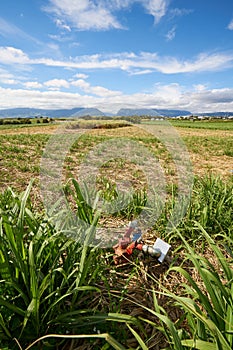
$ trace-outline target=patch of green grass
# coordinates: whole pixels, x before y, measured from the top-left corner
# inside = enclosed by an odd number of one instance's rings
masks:
[[[232,120],[218,121],[204,121],[206,120],[200,121],[196,121],[182,120],[184,121],[178,120],[169,120],[169,121],[172,125],[176,127],[191,128],[205,129],[216,130],[233,130],[233,122]]]
[[[34,212],[29,200],[31,185],[19,196],[10,189],[0,196],[0,285],[1,294],[0,299],[0,347],[8,346],[12,349],[17,349],[17,343],[11,339],[15,338],[24,348],[37,338],[50,332],[66,333],[69,327],[67,323],[63,321],[63,316],[69,313],[71,318],[72,313],[76,312],[75,319],[78,325],[82,325],[81,329],[75,326],[76,333],[90,332],[91,328],[85,320],[88,315],[94,314],[95,308],[89,310],[88,306],[92,303],[93,295],[101,295],[100,291],[95,285],[104,266],[99,259],[100,255],[95,248],[90,248],[66,237],[61,232],[57,232],[48,219],[40,214]],[[81,203],[83,217],[88,218],[90,225],[97,219]],[[86,239],[89,240],[94,231],[92,225],[86,235]],[[95,321],[91,327],[95,327]],[[71,329],[74,331],[74,324]]]
[[[184,136],[183,139],[188,149],[192,152],[203,155],[204,154],[208,155],[219,156],[226,155],[231,156],[233,147],[233,138],[230,136],[223,137],[203,136]]]

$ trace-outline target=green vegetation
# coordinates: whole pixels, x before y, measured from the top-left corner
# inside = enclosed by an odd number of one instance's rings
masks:
[[[210,121],[202,120],[204,121],[198,120],[193,121],[189,120],[182,120],[170,119],[171,124],[176,127],[190,128],[203,129],[222,130],[233,130],[233,120],[214,120]]]
[[[233,270],[231,265],[233,256],[231,251],[227,258],[226,249],[223,245],[216,245],[216,241],[204,230],[200,224],[196,223],[194,227],[203,237],[203,241],[210,254],[207,258],[198,253],[196,248],[192,247],[183,237],[177,229],[176,234],[182,243],[179,248],[185,248],[184,257],[184,262],[179,266],[171,266],[166,275],[174,276],[178,274],[183,282],[173,291],[163,286],[161,287],[162,291],[158,293],[152,288],[154,308],[143,307],[148,313],[156,317],[160,324],[159,328],[166,337],[170,345],[167,349],[183,350],[186,349],[211,350],[222,349],[231,350],[233,345],[233,297],[232,293],[233,289]],[[166,296],[179,308],[183,310],[183,315],[175,322],[171,322],[167,311],[158,304],[158,299],[155,294],[163,297]],[[143,322],[151,324],[155,327],[158,327],[157,322],[153,322],[149,319],[145,318]],[[143,349],[148,349],[146,342],[142,342]],[[191,264],[192,268],[188,269],[187,264]],[[155,283],[158,281],[152,279]]]
[[[233,343],[233,179],[230,173],[224,178],[212,173],[201,176],[195,176],[191,199],[186,214],[177,227],[168,232],[167,228],[178,193],[178,187],[174,162],[161,142],[150,135],[142,135],[132,126],[131,140],[137,141],[151,151],[164,167],[167,195],[165,204],[158,219],[145,235],[145,241],[150,244],[159,236],[172,245],[170,262],[159,265],[156,260],[140,256],[135,252],[131,263],[123,267],[113,265],[113,251],[112,247],[98,248],[99,237],[95,238],[96,227],[121,227],[145,210],[150,217],[151,209],[147,202],[148,196],[144,175],[130,159],[111,159],[102,165],[97,176],[97,196],[108,203],[112,201],[125,202],[128,193],[118,193],[116,183],[124,178],[131,182],[134,192],[124,207],[116,205],[114,213],[100,213],[97,207],[88,205],[76,179],[79,167],[85,157],[94,147],[111,139],[110,133],[116,132],[116,137],[122,136],[127,128],[87,130],[72,146],[66,157],[64,165],[64,192],[75,215],[89,225],[82,240],[83,228],[77,227],[66,235],[64,229],[57,229],[52,216],[48,217],[41,203],[39,189],[40,159],[50,135],[46,134],[2,134],[0,149],[1,157],[0,164],[2,192],[0,196],[0,348],[5,350],[50,349],[73,350],[77,349],[158,350],[166,349],[173,350],[232,350]],[[184,140],[191,155],[209,158],[232,157],[232,137],[228,133],[225,137],[185,135]],[[212,123],[223,129],[221,125],[232,125],[224,121]],[[95,242],[97,246],[89,247],[89,241]],[[108,125],[108,120],[99,124]],[[195,125],[200,122],[186,122]],[[96,123],[92,120],[85,123]]]
[[[71,348],[82,342],[77,335],[86,342],[92,342],[93,329],[98,329],[99,335],[98,346],[105,349],[104,342],[108,342],[116,349],[127,349],[127,339],[130,331],[142,348],[149,349],[153,332],[163,332],[172,349],[231,349],[233,340],[232,332],[233,328],[232,311],[233,270],[231,269],[233,224],[232,217],[233,195],[233,183],[224,184],[219,178],[196,179],[193,195],[188,213],[176,230],[167,235],[164,231],[172,206],[172,197],[164,209],[163,218],[153,229],[158,230],[176,247],[173,261],[166,274],[169,279],[180,273],[183,281],[182,287],[169,289],[165,282],[160,281],[148,272],[144,272],[144,280],[136,286],[151,296],[147,301],[139,296],[133,299],[127,290],[127,281],[122,295],[122,278],[111,266],[111,251],[88,247],[68,238],[61,232],[57,232],[50,220],[43,214],[36,211],[30,202],[29,196],[31,185],[19,196],[10,189],[6,190],[0,197],[1,224],[0,229],[0,287],[1,291],[0,304],[0,346],[9,349],[18,349],[17,342],[24,348],[40,337],[47,334],[70,335],[74,334],[78,337]],[[73,196],[77,206],[77,215],[91,224],[90,228],[86,234],[86,243],[90,240],[99,219],[98,214],[85,203],[75,180]],[[170,320],[168,311],[158,304],[160,297],[168,299],[168,306],[173,300],[182,317],[174,323]],[[61,336],[61,338],[47,338],[38,342],[37,347],[45,349],[50,346],[64,346],[69,343],[71,347],[71,340]],[[137,264],[128,268],[124,274],[128,274],[128,281],[142,274],[144,268]],[[140,308],[140,317],[124,314],[124,304],[127,299],[129,309]],[[132,205],[133,212],[143,204],[142,199]],[[150,334],[143,331],[146,323],[153,327]],[[177,256],[182,256],[182,262],[177,265]],[[203,255],[207,250],[211,259]]]
[[[231,135],[224,137],[210,136],[206,135],[205,137],[201,136],[192,136],[184,137],[183,139],[188,149],[192,152],[205,155],[207,157],[211,155],[218,156],[218,157],[224,155],[231,156],[232,158],[233,154],[233,139]]]
[[[45,117],[35,118],[23,118],[19,117],[17,118],[0,118],[0,126],[13,126],[11,125],[17,126],[21,126],[39,124],[47,124],[53,122],[53,120],[54,119]]]

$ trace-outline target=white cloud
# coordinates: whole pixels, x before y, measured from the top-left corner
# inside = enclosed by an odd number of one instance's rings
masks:
[[[170,1],[168,0],[143,0],[142,3],[150,15],[154,16],[155,23],[158,23],[162,17],[166,15],[168,5]]]
[[[84,91],[88,91],[89,87],[90,89],[90,84],[83,79],[77,79],[79,80],[75,80],[71,82],[71,86],[72,85],[81,89]]]
[[[79,80],[72,81],[70,84],[73,86],[77,87],[83,91],[87,93],[92,94],[99,96],[106,97],[112,96],[121,95],[121,92],[119,91],[110,90],[101,86],[93,86],[89,83],[86,81],[82,79],[77,79]]]
[[[58,90],[61,88],[69,88],[70,86],[68,82],[66,80],[62,79],[54,79],[44,82],[44,85],[49,88],[53,89]]]
[[[174,83],[166,85],[159,83],[155,84],[154,94],[158,97],[161,96],[167,100],[169,99],[174,101],[178,99],[181,94],[182,90],[181,86],[177,83]]]
[[[166,57],[160,56],[156,53],[143,52],[137,55],[131,53],[127,53],[107,55],[100,55],[80,56],[69,61],[57,61],[50,59],[38,59],[30,62],[34,64],[41,64],[49,66],[83,69],[118,69],[130,72],[133,72],[135,69],[140,70],[146,70],[157,71],[166,74],[170,74],[187,73],[209,71],[216,71],[224,69],[232,65],[233,63],[233,55],[221,53],[210,54],[206,53],[199,54],[197,57],[191,60],[178,60],[177,58],[169,56]]]
[[[14,79],[1,79],[1,81],[3,84],[10,85],[18,85],[19,83],[19,81]]]
[[[166,37],[166,40],[169,41],[173,40],[175,38],[176,34],[176,26],[173,26],[168,32],[165,37]]]
[[[198,92],[206,90],[206,85],[202,84],[197,84],[193,86],[194,88],[195,89],[193,90],[200,91]]]
[[[143,6],[147,13],[153,16],[156,24],[158,23],[162,17],[166,14],[170,0],[114,0],[116,1],[102,0],[97,1],[93,0],[50,0],[49,5],[44,8],[45,11],[53,14],[55,18],[55,22],[58,27],[69,30],[70,31],[71,27],[80,30],[107,30],[112,28],[119,29],[125,29],[116,16],[116,12],[123,9],[125,10],[135,3],[139,3]]]
[[[0,47],[0,62],[4,64],[29,64],[30,62],[30,60],[28,56],[20,49],[19,49],[12,47]]]
[[[74,78],[83,79],[87,79],[88,77],[88,75],[83,73],[78,73],[74,75]]]
[[[0,83],[8,85],[15,85],[19,84],[19,80],[18,79],[16,80],[13,74],[12,74],[5,70],[1,68],[0,69]]]
[[[169,12],[171,16],[171,17],[175,17],[187,15],[193,12],[193,10],[192,9],[178,8],[174,8],[169,11]]]
[[[111,28],[122,28],[121,24],[117,20],[112,14],[110,10],[107,7],[105,2],[101,1],[97,5],[95,1],[89,0],[50,0],[50,5],[45,8],[46,11],[55,14],[55,22],[60,21],[65,25],[69,26],[70,25],[75,28],[81,30],[88,30],[92,29],[97,30],[105,30]]]
[[[147,69],[142,70],[136,69],[135,70],[131,70],[130,73],[130,75],[140,75],[149,74],[153,72],[153,70]]]
[[[207,53],[202,53],[190,60],[180,60],[175,57],[169,56],[160,56],[156,53],[146,52],[141,52],[139,55],[132,52],[127,52],[104,55],[98,54],[73,57],[68,60],[61,61],[50,58],[41,58],[33,59],[28,57],[22,50],[11,47],[0,47],[0,63],[7,65],[21,64],[22,65],[42,65],[54,67],[72,68],[79,69],[117,69],[127,71],[130,73],[146,70],[156,71],[165,74],[192,73],[207,71],[216,71],[225,69],[231,67],[233,63],[233,55],[228,53],[215,53],[211,54]]]
[[[233,30],[233,18],[229,24],[228,23],[228,28],[229,30]]]
[[[65,24],[63,20],[57,19],[56,18],[55,22],[57,26],[58,27],[62,29],[64,29],[70,32],[71,30],[70,26],[69,26],[66,24]]]
[[[192,113],[198,112],[233,111],[233,89],[218,89],[197,91],[193,89],[186,89],[178,84],[174,83],[169,85],[156,84],[152,92],[148,93],[139,92],[134,94],[125,94],[121,93],[113,95],[106,93],[102,87],[92,87],[99,91],[99,96],[94,96],[89,94],[81,95],[78,93],[55,91],[46,91],[4,88],[0,87],[0,102],[1,108],[7,108],[20,107],[49,108],[53,109],[60,108],[89,107],[93,107],[108,112],[115,112],[122,108],[149,108],[184,109],[188,110]]]
[[[119,91],[110,90],[101,86],[95,86],[91,87],[90,91],[95,95],[102,97],[109,97],[118,96],[122,96],[122,93]]]
[[[33,89],[37,89],[42,87],[43,85],[38,82],[34,81],[31,81],[27,82],[23,83],[23,84],[26,88],[31,89],[31,88]]]

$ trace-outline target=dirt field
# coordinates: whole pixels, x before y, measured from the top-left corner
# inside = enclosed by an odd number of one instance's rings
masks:
[[[191,129],[179,127],[176,130],[185,143],[187,147],[193,167],[194,174],[201,175],[208,173],[213,173],[225,177],[229,177],[233,176],[233,156],[229,153],[233,148],[233,130],[219,130],[197,129]],[[115,129],[85,129],[81,132],[85,134],[96,136],[141,138],[148,137],[148,133],[139,125],[138,126],[132,125],[134,126]],[[54,133],[59,126],[60,125],[48,125],[44,126],[34,126],[19,128],[0,129],[0,135],[34,135],[38,134],[45,135],[50,135]]]

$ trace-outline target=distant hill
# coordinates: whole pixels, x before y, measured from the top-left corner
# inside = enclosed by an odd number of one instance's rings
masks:
[[[89,115],[90,116],[104,116],[105,114],[101,111],[99,109],[93,108],[89,108],[79,107],[81,108],[65,109],[61,109],[53,110],[47,109],[25,108],[20,108],[6,109],[0,110],[0,118],[15,118],[36,117],[41,117],[60,118],[65,117],[63,118],[74,117],[80,117]]]
[[[104,113],[98,109],[94,108],[84,108],[79,111],[78,111],[73,114],[72,113],[72,117],[77,117],[88,116],[86,115],[91,116],[105,116],[105,113]]]
[[[20,118],[29,117],[37,117],[44,116],[53,118],[58,117],[56,118],[65,117],[70,117],[74,115],[75,113],[80,112],[80,111],[86,109],[84,108],[63,109],[54,110],[46,109],[26,108],[14,108],[12,109],[6,109],[0,110],[0,118],[17,118],[22,117]]]
[[[152,109],[134,108],[136,109],[124,108],[120,109],[116,114],[110,113],[105,113],[100,110],[96,108],[92,108],[78,107],[79,108],[65,109],[58,109],[54,110],[48,109],[26,108],[20,108],[4,109],[0,110],[0,118],[20,118],[39,117],[62,118],[69,118],[75,117],[77,118],[85,116],[120,116],[124,117],[135,116],[148,116],[153,117],[160,116],[169,117],[186,116],[190,115],[213,116],[217,116],[228,117],[233,116],[233,112],[193,113],[189,111],[185,110],[161,109]]]
[[[210,112],[206,113],[195,113],[195,115],[205,116],[222,117],[228,117],[233,116],[233,112]]]
[[[174,117],[182,115],[182,116],[191,114],[191,112],[184,110],[179,110],[159,109],[130,109],[122,108],[124,109],[120,109],[117,114],[119,116],[130,116],[135,115],[139,116],[143,115],[150,116],[157,116]]]

